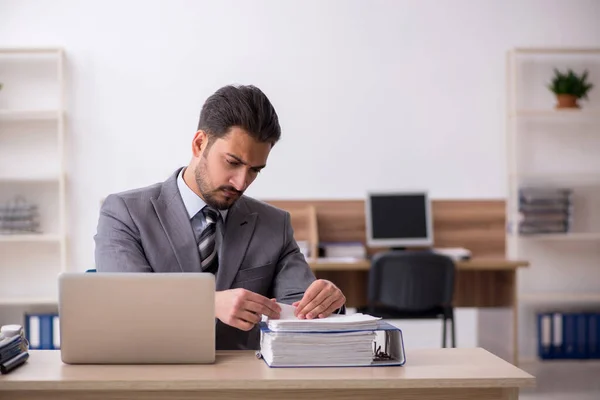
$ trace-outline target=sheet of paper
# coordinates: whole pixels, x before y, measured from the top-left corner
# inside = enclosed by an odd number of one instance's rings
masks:
[[[296,320],[298,319],[294,314],[296,307],[287,304],[281,303],[277,303],[281,308],[280,319],[292,320]]]
[[[280,319],[291,320],[298,320],[298,319],[294,314],[296,307],[286,304],[278,302],[277,303],[281,308]],[[262,321],[268,321],[272,319],[270,319],[264,315],[262,315]]]

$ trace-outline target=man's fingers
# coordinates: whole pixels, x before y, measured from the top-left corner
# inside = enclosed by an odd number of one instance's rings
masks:
[[[253,301],[246,301],[245,306],[246,310],[250,311],[259,315],[263,314],[270,318],[278,319],[281,312],[275,311],[261,303],[257,303]]]
[[[263,296],[250,291],[246,291],[246,299],[252,302],[260,304],[269,309],[273,312],[277,314],[281,312],[281,307],[275,302]],[[268,315],[267,312],[263,314]]]
[[[255,325],[255,324],[246,321],[242,319],[236,318],[235,318],[230,325],[234,327],[244,331],[248,331],[252,329]]]
[[[298,315],[299,318],[307,317],[309,319],[313,317],[313,315],[319,315],[314,313],[314,309],[315,310],[332,294],[330,289],[324,288],[317,296],[302,309],[299,308]],[[327,306],[330,304],[328,303],[325,305]]]
[[[336,310],[340,308],[344,305],[345,301],[345,298],[342,294],[339,298],[335,299],[327,309],[323,312],[319,314],[319,318],[324,318],[330,315]]]
[[[251,324],[254,325],[258,324],[261,320],[261,316],[249,311],[241,311],[234,316],[237,318],[246,321]]]
[[[309,319],[317,318],[320,314],[325,314],[330,315],[326,313],[329,310],[336,299],[334,295],[330,295],[327,297],[319,304],[307,313],[306,316]],[[335,308],[332,309],[335,310]]]
[[[337,293],[334,288],[333,290],[329,291],[327,297],[319,304],[315,308],[311,310],[306,314],[306,318],[311,319],[319,317],[322,318],[329,315],[336,309],[334,305],[337,299]]]
[[[307,289],[303,297],[298,304],[294,315],[299,316],[301,312],[306,306],[309,303],[321,292],[322,287],[325,282],[318,280],[312,283]]]

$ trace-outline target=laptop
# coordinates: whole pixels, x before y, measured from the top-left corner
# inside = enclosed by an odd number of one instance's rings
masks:
[[[62,362],[69,364],[205,364],[215,362],[215,313],[214,309],[215,283],[214,275],[209,273],[62,273],[59,277],[59,303],[60,347]]]

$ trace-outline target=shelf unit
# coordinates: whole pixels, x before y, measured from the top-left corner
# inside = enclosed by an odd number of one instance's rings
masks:
[[[517,297],[519,304],[517,317],[521,328],[518,333],[517,350],[520,360],[537,358],[536,312],[541,311],[594,307],[600,310],[600,254],[597,250],[600,246],[600,159],[597,155],[600,150],[600,49],[584,48],[544,48],[526,49],[510,50],[507,55],[507,108],[506,112],[508,193],[507,200],[507,254],[509,258],[527,259],[531,267],[518,273]],[[519,234],[519,189],[525,187],[547,187],[573,189],[573,206],[572,227],[568,232],[548,234]],[[555,109],[555,96],[547,89],[555,67],[563,71],[570,67],[580,74],[586,68],[589,72],[589,78],[595,85],[588,95],[590,101],[582,101],[580,109]]]
[[[0,92],[0,206],[22,195],[29,203],[37,205],[40,216],[40,233],[0,234],[0,306],[18,306],[57,305],[57,275],[68,270],[67,249],[67,211],[66,200],[67,178],[65,160],[65,144],[66,128],[64,69],[65,55],[62,48],[0,48],[0,82],[4,85]]]

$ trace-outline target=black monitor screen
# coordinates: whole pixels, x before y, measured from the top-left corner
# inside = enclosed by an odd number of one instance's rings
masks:
[[[374,239],[396,239],[427,238],[428,234],[427,229],[427,209],[426,196],[422,194],[408,194],[406,195],[372,195],[370,199],[371,205],[372,235]]]

